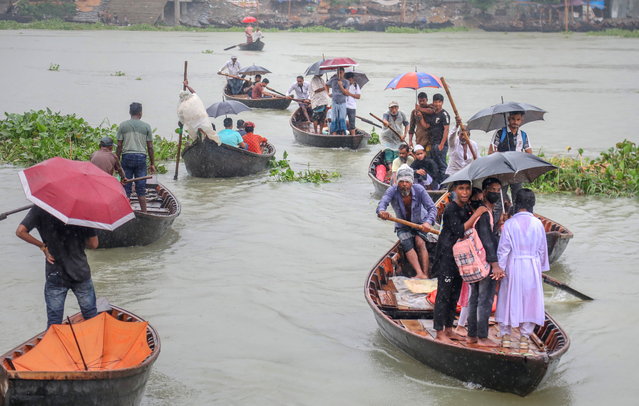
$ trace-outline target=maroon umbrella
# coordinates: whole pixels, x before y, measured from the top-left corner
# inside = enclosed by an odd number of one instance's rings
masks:
[[[324,59],[319,66],[320,71],[330,70],[334,70],[340,68],[354,67],[358,65],[356,61],[350,58],[331,58],[329,59]]]

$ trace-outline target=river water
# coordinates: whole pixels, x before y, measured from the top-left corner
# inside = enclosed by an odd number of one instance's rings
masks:
[[[339,171],[343,177],[327,185],[273,183],[266,174],[225,180],[191,178],[182,165],[177,182],[170,174],[159,177],[180,199],[183,209],[170,232],[151,246],[93,251],[88,253],[97,293],[149,320],[159,330],[163,350],[153,370],[143,404],[151,405],[233,404],[237,405],[322,404],[507,404],[599,404],[613,399],[617,404],[635,404],[639,391],[634,379],[639,358],[633,339],[639,334],[638,293],[639,200],[557,195],[539,195],[537,211],[567,226],[576,235],[550,274],[597,299],[587,303],[546,287],[546,308],[571,336],[571,347],[552,376],[527,398],[478,389],[436,372],[406,355],[383,339],[362,294],[367,272],[395,240],[392,225],[375,219],[376,197],[365,170],[377,146],[357,151],[316,149],[295,144],[287,122],[291,110],[243,112],[241,118],[257,122],[256,132],[270,139],[280,154],[286,150],[295,169],[307,167]],[[528,102],[549,110],[546,121],[531,123],[525,127],[534,148],[550,154],[565,153],[568,146],[593,156],[624,138],[639,141],[632,123],[639,100],[639,41],[577,34],[450,33],[416,34],[348,33],[344,34],[267,33],[265,53],[221,50],[243,39],[240,33],[0,31],[0,111],[17,112],[48,107],[87,118],[93,124],[125,121],[130,101],[144,103],[144,118],[164,136],[171,137],[176,124],[175,110],[184,60],[189,60],[189,81],[206,103],[219,102],[224,81],[214,73],[235,52],[244,66],[254,63],[271,69],[271,86],[282,91],[320,55],[354,57],[371,80],[363,89],[358,114],[383,113],[388,102],[395,99],[408,111],[416,96],[412,90],[382,90],[394,75],[416,69],[446,77],[463,119],[503,99]],[[0,223],[2,293],[0,297],[0,353],[14,346],[44,328],[43,261],[39,251],[17,239],[13,233],[22,215],[14,215]],[[14,166],[0,166],[1,212],[26,203]],[[474,131],[473,137],[486,149],[489,136]],[[78,309],[72,294],[67,301],[68,312]],[[50,63],[60,64],[60,72],[47,71]]]

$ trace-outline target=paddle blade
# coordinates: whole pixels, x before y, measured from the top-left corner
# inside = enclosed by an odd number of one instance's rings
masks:
[[[226,51],[234,48],[238,46],[236,45],[231,46],[223,49],[225,50],[223,51]]]

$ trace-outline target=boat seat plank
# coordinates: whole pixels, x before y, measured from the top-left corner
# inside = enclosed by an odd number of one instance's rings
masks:
[[[393,307],[397,307],[397,303],[396,298],[394,292],[390,291],[378,290],[377,293],[381,303],[381,305],[386,306]]]

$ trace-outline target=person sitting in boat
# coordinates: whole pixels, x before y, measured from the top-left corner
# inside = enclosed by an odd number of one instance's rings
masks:
[[[464,235],[465,231],[472,227],[476,219],[487,211],[487,207],[481,206],[474,213],[468,204],[471,194],[471,181],[455,181],[450,189],[454,194],[454,200],[445,207],[443,215],[443,226],[438,241],[433,259],[432,275],[438,278],[437,293],[434,310],[433,324],[436,331],[436,339],[441,341],[458,340],[464,340],[462,336],[453,331],[453,324],[457,303],[460,295],[462,280],[453,255],[453,245]]]
[[[268,142],[267,138],[261,136],[254,133],[255,125],[254,123],[249,121],[244,124],[244,127],[247,133],[242,137],[244,142],[248,145],[248,151],[258,154],[262,154],[262,146]]]
[[[416,272],[416,278],[425,279],[429,278],[429,257],[426,245],[427,238],[426,233],[434,223],[437,210],[432,200],[424,188],[420,185],[414,184],[414,172],[408,165],[404,164],[399,168],[397,176],[397,185],[389,187],[380,201],[376,210],[378,217],[388,221],[390,215],[386,210],[389,204],[391,204],[398,218],[422,225],[422,229],[418,230],[396,223],[395,229],[402,248],[410,264]]]
[[[249,25],[245,29],[246,43],[248,44],[253,43],[253,27]]]
[[[295,98],[303,101],[298,101],[298,111],[301,111],[307,122],[311,121],[310,117],[312,113],[310,106],[309,93],[310,88],[310,84],[304,80],[304,77],[300,75],[301,76],[297,76],[296,81],[290,87],[287,92],[290,99],[290,95],[294,94]]]
[[[253,42],[256,42],[261,41],[262,38],[264,38],[264,36],[259,27],[258,26],[255,30],[255,31],[252,36]]]
[[[312,120],[315,133],[322,134],[326,122],[326,118],[328,110],[328,105],[330,101],[329,93],[323,78],[320,73],[319,75],[315,75],[311,81],[309,95],[310,95],[311,107],[313,112],[312,116]]]
[[[217,133],[221,142],[224,144],[244,149],[247,149],[247,145],[242,138],[238,132],[232,129],[233,125],[233,122],[231,118],[228,117],[223,120],[223,124],[225,128]]]
[[[217,73],[221,75],[226,70],[227,75],[237,76],[241,67],[240,63],[237,61],[237,57],[233,55],[230,60],[225,63],[218,71]],[[232,95],[240,94],[245,80],[238,78],[232,78],[227,76],[227,85],[228,89]]]
[[[240,119],[238,119],[236,123],[237,132],[242,136],[244,136],[246,133],[245,128],[245,124],[244,120]]]
[[[61,324],[63,319],[65,300],[69,289],[74,292],[84,319],[90,319],[97,315],[96,297],[90,269],[85,252],[85,248],[96,249],[99,243],[96,229],[78,226],[67,225],[55,217],[38,207],[32,207],[16,230],[16,235],[21,239],[38,247],[44,253],[46,278],[44,293],[47,312],[47,329],[54,324]],[[30,231],[36,227],[42,241],[31,235]]]
[[[268,98],[275,97],[275,95],[264,90],[268,85],[269,81],[266,77],[261,82],[257,83],[254,84],[252,91],[251,98],[254,99]]]
[[[432,174],[437,174],[437,166],[433,159],[427,158],[425,149],[422,145],[418,144],[414,146],[413,152],[415,159],[411,165],[411,167],[415,172],[415,182],[421,185],[428,190],[439,190],[439,184],[434,180]]]
[[[391,168],[391,184],[396,184],[397,173],[400,167],[406,163],[409,167],[413,163],[414,157],[409,154],[409,148],[407,144],[400,144],[398,151],[398,157],[393,160]]]
[[[497,248],[499,241],[494,223],[492,214],[501,194],[501,184],[498,179],[490,177],[484,180],[482,184],[482,191],[483,199],[478,207],[486,207],[488,211],[481,215],[475,226],[475,229],[484,249],[486,262],[490,264],[492,270],[485,278],[477,282],[469,284],[470,292],[468,307],[468,326],[467,343],[476,344],[486,347],[497,347],[497,344],[488,338],[489,318],[491,314],[496,290],[496,282],[499,277],[500,271],[497,255]]]
[[[116,170],[120,176],[120,178],[122,183],[126,183],[127,179],[123,169],[118,158],[113,151],[113,139],[110,137],[103,137],[100,141],[99,145],[100,149],[92,154],[89,161],[107,173],[113,175]]]
[[[242,90],[242,93],[244,93],[250,96],[252,95],[252,91],[254,87],[257,83],[261,82],[262,78],[260,74],[258,74],[254,76],[254,80],[252,81],[248,80],[244,82],[244,86]]]
[[[398,156],[398,149],[400,145],[405,142],[409,123],[406,118],[403,112],[399,111],[399,105],[396,101],[389,102],[389,109],[383,116],[384,129],[381,134],[380,139],[382,145],[385,149],[384,156],[384,161],[390,171],[392,163]],[[396,131],[394,132],[390,129],[391,128]]]
[[[543,325],[545,320],[544,301],[544,296],[542,284],[542,273],[550,269],[549,264],[545,229],[541,221],[533,215],[533,211],[535,203],[535,194],[529,188],[522,188],[515,196],[514,207],[515,215],[505,222],[501,232],[497,253],[499,265],[503,271],[493,272],[498,279],[502,278],[500,285],[495,319],[499,324],[502,347],[508,348],[511,344],[511,328],[518,327],[521,335],[519,349],[527,352],[530,338],[536,325]]]

